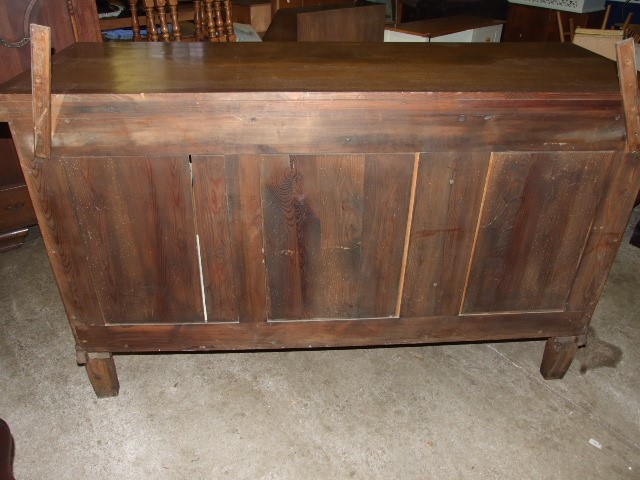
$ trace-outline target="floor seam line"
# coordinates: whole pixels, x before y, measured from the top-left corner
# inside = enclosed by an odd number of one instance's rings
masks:
[[[552,393],[569,403],[578,410],[588,415],[592,419],[620,439],[625,443],[635,449],[640,451],[640,446],[627,438],[614,427],[610,425],[588,410],[560,392],[547,385],[547,381],[538,378],[522,366],[518,364],[489,344],[484,345],[518,369],[524,372],[527,376]]]

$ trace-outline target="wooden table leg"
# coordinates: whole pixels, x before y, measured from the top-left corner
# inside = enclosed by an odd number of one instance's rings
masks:
[[[541,366],[540,371],[542,375],[545,379],[562,379],[567,371],[573,360],[577,351],[579,344],[579,337],[555,337],[548,339],[546,343]]]
[[[111,353],[87,353],[85,356],[85,368],[90,381],[96,394],[100,398],[113,397],[118,395],[119,391],[119,383],[114,362]]]

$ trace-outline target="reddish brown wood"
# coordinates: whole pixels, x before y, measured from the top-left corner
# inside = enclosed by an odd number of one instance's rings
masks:
[[[557,14],[557,10],[513,3],[509,3],[508,15],[503,35],[503,42],[559,42],[560,38]],[[572,20],[575,27],[600,28],[604,19],[605,14],[603,10],[589,13],[577,13],[562,11],[561,16],[564,30],[568,32],[575,29],[568,26]]]
[[[188,157],[170,157],[104,158],[97,162],[92,158],[64,158],[63,163],[70,189],[73,208],[82,236],[97,299],[108,323],[203,322],[204,318],[199,277],[198,259]]]
[[[32,225],[35,214],[26,186],[18,184],[13,186],[3,187],[0,186],[0,232],[11,231],[12,229],[26,227]]]
[[[111,354],[107,353],[90,353],[86,355],[85,366],[86,371],[95,393],[98,398],[104,398],[117,396],[119,392],[119,384],[115,364]]]
[[[131,19],[131,23],[133,35],[133,40],[137,42],[142,40],[139,18],[138,17],[138,0],[130,0],[129,5],[130,5]]]
[[[278,10],[274,15],[267,31],[263,37],[263,41],[288,42],[292,41],[305,42],[320,41],[343,42],[382,42],[384,38],[384,28],[386,11],[383,4],[369,2],[362,0],[354,2],[339,4],[334,3],[298,8],[287,8]]]
[[[625,110],[612,64],[572,45],[434,45],[368,44],[213,45],[78,45],[54,60],[51,110],[55,125],[51,159],[33,158],[33,118],[28,74],[0,88],[0,120],[9,119],[47,249],[80,353],[330,347],[572,337],[584,340],[594,306],[609,269],[640,182],[638,155],[625,151]],[[551,377],[566,368],[571,357],[561,348],[544,360]],[[110,362],[105,363],[107,387],[117,378]],[[126,78],[114,78],[113,71],[128,71]],[[163,72],[150,82],[149,71]]]
[[[51,44],[50,28],[45,26],[32,25],[30,29],[32,61],[31,68],[33,92],[34,145],[34,155],[41,158],[49,158],[51,151],[51,58],[50,50]]]
[[[627,151],[636,152],[640,149],[640,105],[638,91],[638,83],[636,69],[634,41],[631,38],[617,43],[616,48],[620,87],[625,113],[627,136]]]
[[[441,153],[421,154],[417,180],[415,206],[410,238],[405,285],[402,301],[401,316],[455,315],[459,312],[482,198],[489,159],[489,154]]]
[[[0,252],[1,252],[21,247],[25,243],[25,238],[28,233],[28,229],[24,228],[23,229],[13,230],[9,232],[5,233],[0,233]]]
[[[312,348],[381,345],[435,344],[439,343],[538,338],[585,335],[587,321],[580,312],[543,312],[520,314],[498,314],[490,316],[458,316],[361,319],[333,319],[248,323],[225,323],[170,325],[120,325],[79,327],[80,347],[93,351],[129,352],[186,351],[226,351],[252,349]]]
[[[562,379],[565,375],[575,356],[578,346],[578,337],[555,337],[547,340],[544,351],[540,372],[545,379]]]
[[[563,310],[581,257],[584,243],[594,216],[593,203],[602,190],[613,155],[609,153],[587,153],[573,154],[568,152],[553,154],[507,153],[493,154],[487,182],[463,308],[463,313],[476,313],[506,311]]]
[[[263,210],[260,192],[259,157],[248,155],[226,157],[224,174],[227,182],[228,210],[231,239],[235,251],[232,260],[238,305],[240,322],[261,322],[267,320],[267,303],[266,280],[264,264],[263,217]]]
[[[197,232],[201,254],[201,262],[208,321],[238,321],[239,312],[234,271],[234,254],[236,245],[233,244],[230,231],[230,198],[227,192],[227,180],[225,176],[225,160],[223,156],[193,156],[193,192],[196,211]]]

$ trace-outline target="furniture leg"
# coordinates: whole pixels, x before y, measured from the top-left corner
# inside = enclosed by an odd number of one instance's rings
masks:
[[[554,337],[548,339],[546,343],[540,370],[542,376],[546,379],[562,379],[567,371],[576,354],[579,343],[579,337]]]
[[[119,389],[119,383],[114,362],[111,353],[87,353],[84,357],[85,369],[96,394],[100,398],[113,397],[118,395]]]

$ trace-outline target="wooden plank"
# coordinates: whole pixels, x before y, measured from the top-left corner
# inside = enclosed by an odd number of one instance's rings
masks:
[[[364,195],[361,256],[358,280],[358,317],[382,317],[397,316],[396,309],[404,251],[404,235],[408,218],[415,158],[414,154],[366,155],[365,162]]]
[[[413,154],[393,155],[264,156],[262,166],[262,188],[265,230],[265,254],[269,281],[270,319],[343,318],[393,316],[395,312],[403,252],[404,238],[401,234],[406,225],[413,169]]]
[[[203,279],[207,313],[207,321],[237,321],[239,317],[235,278],[233,270],[233,251],[229,223],[229,209],[223,156],[192,156],[193,178],[193,191],[197,230],[200,240]]]
[[[98,303],[83,242],[75,216],[68,213],[73,211],[71,197],[65,173],[59,158],[53,157],[45,161],[29,156],[19,155],[23,170],[26,174],[25,178],[33,204],[43,240],[69,321],[73,329],[78,325],[99,325],[104,323],[103,315]]]
[[[82,348],[93,351],[132,352],[159,351],[187,351],[301,348],[380,345],[406,345],[410,344],[499,340],[572,336],[578,336],[586,333],[586,321],[581,312],[559,312],[553,313],[499,314],[488,316],[452,316],[417,318],[339,319],[244,323],[225,323],[174,325],[142,325],[91,327],[80,327],[78,331]]]
[[[261,187],[264,217],[265,261],[268,275],[269,295],[269,318],[286,318],[297,319],[310,317],[310,296],[316,292],[309,292],[308,279],[310,264],[313,260],[314,247],[309,252],[309,241],[319,238],[319,220],[315,215],[312,197],[317,187],[313,182],[314,178],[310,175],[303,175],[289,156],[268,155],[263,158],[261,164]]]
[[[224,172],[228,199],[228,211],[230,226],[230,233],[234,252],[232,260],[240,322],[252,322],[267,321],[267,297],[265,263],[263,249],[263,224],[262,203],[260,193],[260,156],[252,155],[230,155],[225,158]]]
[[[638,84],[635,57],[635,53],[634,40],[630,38],[616,44],[617,62],[620,87],[623,100],[627,135],[627,151],[636,152],[640,149],[640,107],[638,91]]]
[[[152,146],[162,155],[199,154],[287,154],[292,152],[316,154],[345,153],[386,153],[432,151],[582,150],[587,151],[623,149],[625,130],[623,111],[619,94],[603,96],[596,95],[522,94],[515,95],[487,93],[478,94],[446,93],[437,94],[380,92],[355,94],[334,92],[286,93],[226,93],[222,94],[174,95],[146,94],[143,100],[137,95],[69,95],[52,97],[56,116],[55,145],[58,155],[109,155],[116,149],[124,155],[136,155]],[[0,103],[0,118],[12,115],[12,122],[25,121],[21,95],[0,96],[10,101]],[[166,135],[166,117],[172,117],[172,135]],[[180,105],[181,116],[174,116],[176,103]],[[26,142],[18,136],[15,142]]]
[[[413,226],[411,231],[401,312],[401,316],[453,315],[459,313],[472,248],[490,154],[477,154],[466,152],[421,154],[417,183]]]
[[[265,210],[265,215],[266,260],[270,278],[269,290],[272,301],[269,318],[282,319],[309,318],[348,318],[357,316],[358,279],[362,238],[364,163],[364,155],[330,155],[326,156],[292,156],[289,164],[280,160],[277,165],[265,158],[265,205],[278,205],[278,210]],[[281,261],[283,253],[290,256],[293,263]],[[298,202],[298,218],[295,218],[294,200]]]
[[[593,152],[589,153],[507,153],[492,155],[492,165],[464,301],[463,313],[478,313],[510,311],[560,310],[564,309],[594,214],[592,206],[600,197],[612,156],[612,152]]]
[[[591,316],[603,289],[609,272],[625,230],[637,193],[640,189],[640,153],[630,154],[616,153],[610,165],[610,170],[606,172],[607,180],[603,188],[600,200],[594,210],[594,216],[584,248],[579,267],[571,286],[571,293],[567,302],[567,309],[576,310],[583,310],[587,316]]]
[[[204,321],[198,266],[188,158],[162,157],[138,157],[116,158],[64,158],[63,162],[73,200],[73,210],[77,216],[98,300],[107,323],[200,322]]]
[[[36,157],[49,158],[51,153],[51,32],[50,28],[38,25],[31,25],[31,68],[33,99],[34,143],[34,153]]]

